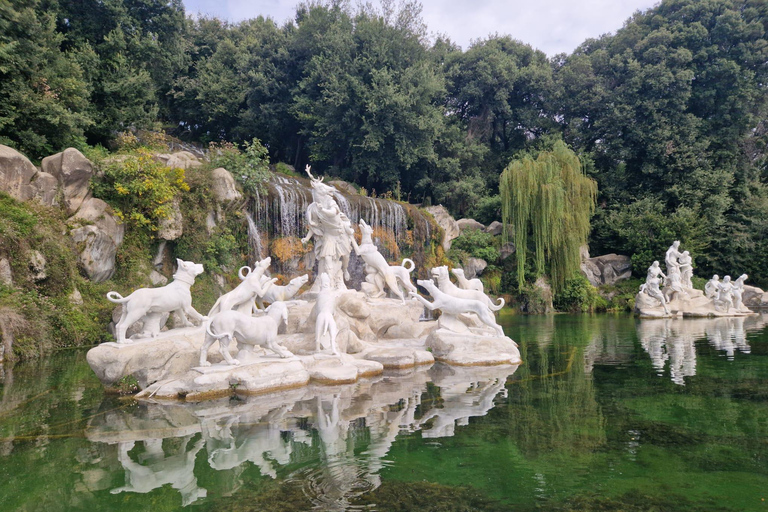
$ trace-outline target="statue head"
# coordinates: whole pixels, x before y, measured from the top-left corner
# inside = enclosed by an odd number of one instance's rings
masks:
[[[657,260],[653,261],[652,266],[653,267],[657,267],[659,266],[659,262],[660,261]]]
[[[712,279],[713,281],[717,281],[719,280],[719,276],[716,274],[714,275],[713,275]]]
[[[680,246],[680,242],[681,241],[677,240],[673,242],[673,247],[678,248]]]
[[[324,207],[328,205],[329,200],[332,201],[332,194],[335,189],[331,186],[327,185],[323,183],[324,177],[318,178],[314,177],[311,173],[311,166],[307,165],[305,171],[311,180],[312,191],[313,197],[313,201],[322,204]]]
[[[728,275],[726,275],[725,277],[724,275],[723,282],[727,283],[731,281],[731,277]]]

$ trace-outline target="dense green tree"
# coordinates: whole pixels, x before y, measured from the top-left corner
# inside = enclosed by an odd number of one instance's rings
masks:
[[[66,145],[72,145],[92,122],[87,112],[89,91],[86,75],[73,52],[62,51],[61,44],[64,38],[56,29],[55,17],[42,11],[40,1],[0,0],[0,143],[13,145],[34,158],[45,156]]]
[[[584,175],[578,156],[561,141],[556,141],[550,151],[542,151],[535,157],[528,155],[511,162],[501,175],[500,186],[503,222],[514,226],[513,236],[516,248],[518,287],[524,287],[526,261],[529,248],[529,236],[534,253],[534,260],[537,274],[542,275],[549,270],[555,294],[563,289],[566,282],[578,273],[580,261],[579,248],[586,243],[590,228],[590,217],[594,211],[597,188],[596,182]],[[510,235],[505,229],[505,239]]]

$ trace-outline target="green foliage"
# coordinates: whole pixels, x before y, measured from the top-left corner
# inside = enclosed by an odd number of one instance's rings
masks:
[[[116,158],[104,165],[102,180],[93,183],[94,194],[110,202],[119,217],[134,227],[156,231],[160,220],[168,218],[173,214],[173,200],[180,192],[188,191],[189,187],[184,178],[184,170],[179,168],[170,168],[157,161],[147,149],[142,148],[122,158]]]
[[[563,289],[566,281],[578,272],[580,259],[578,248],[586,243],[590,227],[590,217],[594,210],[597,191],[596,183],[584,175],[579,159],[562,141],[557,141],[551,151],[541,152],[535,159],[530,155],[511,162],[502,174],[500,185],[503,223],[514,223],[514,238],[518,269],[518,286],[522,288],[525,280],[525,267],[528,248],[528,237],[530,232],[535,252],[536,273],[543,275],[545,268],[545,259],[548,263],[556,295]]]
[[[622,254],[631,254],[634,275],[644,278],[646,270],[654,261],[662,258],[673,241],[680,240],[683,246],[693,254],[701,254],[707,248],[706,219],[693,210],[682,206],[672,213],[666,213],[662,205],[657,201],[647,198],[613,210],[602,209],[593,221],[595,246],[599,251],[607,246]]]
[[[252,141],[244,143],[245,151],[240,151],[236,146],[230,143],[210,144],[211,164],[215,167],[222,167],[230,172],[246,193],[253,194],[264,191],[265,184],[269,176],[269,159],[267,149],[255,137]]]
[[[576,277],[566,280],[564,288],[554,297],[553,304],[558,311],[573,312],[589,312],[604,311],[607,307],[607,301],[599,294],[597,289],[581,274]]]
[[[457,238],[452,241],[451,250],[461,251],[473,257],[480,258],[489,263],[495,263],[500,257],[499,249],[500,245],[500,238],[492,235],[481,230],[465,230]]]

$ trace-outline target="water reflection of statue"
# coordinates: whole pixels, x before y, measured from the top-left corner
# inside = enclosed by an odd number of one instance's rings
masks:
[[[318,179],[312,176],[308,165],[306,171],[312,181],[313,202],[309,206],[306,213],[308,233],[301,241],[306,244],[310,239],[315,238],[315,255],[318,261],[318,268],[317,275],[328,274],[335,289],[347,289],[343,281],[349,279],[348,266],[354,232],[349,219],[340,209],[332,195],[334,190],[331,186],[322,183],[322,178]]]
[[[173,454],[167,457],[163,449],[163,439],[147,439],[142,442],[146,450],[139,455],[139,462],[134,461],[129,454],[135,443],[131,441],[118,443],[118,459],[125,470],[126,485],[113,489],[110,493],[115,494],[123,492],[147,493],[166,484],[170,484],[174,488],[179,490],[182,497],[182,505],[186,506],[207,495],[207,490],[198,487],[194,471],[196,454],[205,446],[202,438],[195,442],[191,449],[187,450],[187,446],[192,436],[182,437],[179,449]]]

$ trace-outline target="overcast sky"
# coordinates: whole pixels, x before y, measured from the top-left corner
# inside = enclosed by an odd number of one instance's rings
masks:
[[[466,50],[472,40],[486,37],[491,34],[509,35],[545,52],[550,56],[563,52],[569,53],[587,38],[599,36],[606,33],[615,33],[635,11],[653,7],[660,0],[420,0],[423,7],[422,15],[430,33],[444,34]],[[298,0],[183,0],[187,12],[192,15],[200,14],[209,15],[235,22],[261,15],[273,18],[279,25],[293,17]]]

